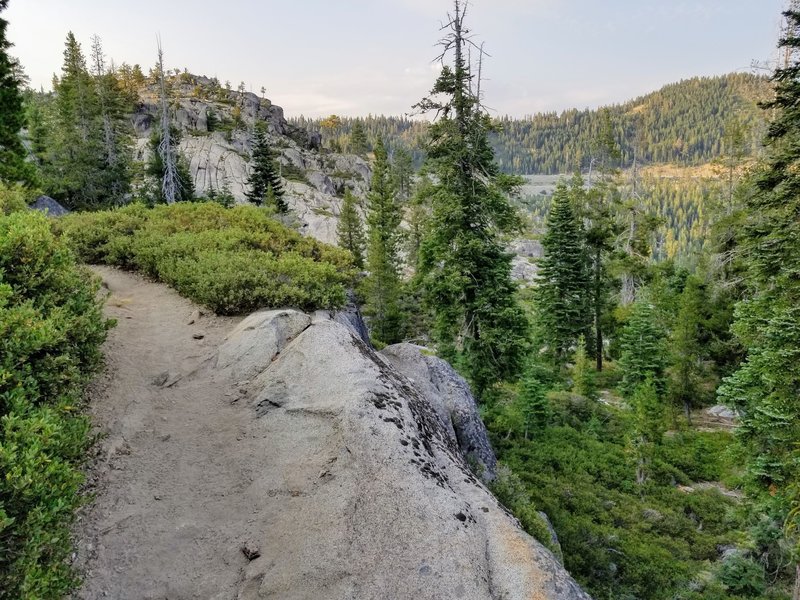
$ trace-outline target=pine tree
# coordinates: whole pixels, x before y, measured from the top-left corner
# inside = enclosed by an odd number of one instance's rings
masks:
[[[594,370],[591,368],[590,359],[586,351],[586,344],[584,336],[579,336],[573,360],[574,364],[572,374],[573,385],[571,390],[575,393],[590,399],[597,399],[597,391],[595,381]]]
[[[104,165],[102,186],[108,190],[111,202],[117,204],[123,203],[131,187],[132,140],[130,122],[127,116],[129,105],[115,73],[106,68],[104,55],[100,38],[95,35],[92,40],[92,59],[93,75],[98,103],[98,116],[102,130],[101,158]]]
[[[61,201],[69,208],[97,208],[107,203],[110,195],[104,185],[102,135],[98,120],[99,108],[95,85],[87,67],[81,46],[70,31],[67,36],[61,78],[54,82],[55,95],[53,127],[49,135],[47,156],[43,166],[46,191]]]
[[[617,218],[620,200],[618,163],[621,155],[614,139],[613,127],[608,112],[604,112],[600,134],[595,141],[590,165],[589,182],[590,188],[586,194],[582,195],[583,203],[580,214],[586,224],[585,238],[589,258],[590,284],[590,304],[594,328],[593,335],[593,351],[597,370],[601,371],[603,367],[604,343],[607,334],[606,327],[610,310],[610,294],[615,285],[609,266],[613,254],[615,241],[619,232]],[[599,173],[595,180],[595,170]]]
[[[588,311],[587,292],[588,288],[587,265],[582,224],[575,211],[574,199],[564,182],[560,182],[554,193],[547,222],[547,230],[542,238],[543,256],[539,263],[537,298],[537,310],[548,349],[556,363],[563,366],[579,336],[587,332],[590,327]],[[572,186],[572,191],[583,189],[579,176]]]
[[[172,125],[169,108],[169,92],[164,68],[163,51],[159,36],[158,41],[158,60],[156,68],[156,74],[158,79],[160,102],[160,120],[158,144],[154,152],[158,155],[159,177],[158,183],[160,188],[158,196],[169,205],[180,200],[192,200],[195,191],[187,186],[189,180],[181,170],[181,163],[178,151],[178,142],[177,131]]]
[[[362,221],[357,209],[357,203],[356,199],[348,187],[346,188],[337,227],[337,231],[339,246],[348,250],[353,255],[353,264],[360,269],[364,269],[364,257],[365,243],[363,226]]]
[[[7,38],[8,22],[0,16],[0,180],[11,183],[22,182],[31,182],[33,175],[32,168],[25,161],[26,153],[19,134],[25,122],[25,114],[23,108],[23,98],[19,88],[21,83],[17,75],[17,66],[14,60],[9,56],[8,52],[12,45]],[[0,14],[7,8],[8,0],[0,0]]]
[[[669,387],[670,395],[674,403],[683,408],[687,421],[691,420],[691,409],[696,405],[701,392],[701,385],[705,371],[700,340],[703,317],[703,308],[704,296],[700,281],[695,277],[689,277],[679,300],[678,312],[670,338],[670,368]]]
[[[255,131],[251,162],[251,172],[248,178],[247,183],[249,190],[246,194],[247,198],[256,205],[267,203],[273,206],[280,213],[288,212],[288,206],[284,198],[285,194],[275,161],[275,157],[264,132],[262,128],[257,127]]]
[[[353,123],[350,136],[350,145],[349,143],[350,150],[353,154],[362,155],[366,154],[368,150],[368,142],[365,130],[361,120],[355,120]]]
[[[412,155],[405,147],[401,146],[396,149],[392,158],[392,173],[393,185],[397,191],[398,197],[401,202],[406,202],[411,198],[412,194],[413,176],[414,172]]]
[[[767,152],[764,166],[756,176],[756,190],[744,201],[747,214],[740,241],[745,272],[747,298],[737,306],[734,331],[748,351],[746,360],[738,371],[724,382],[719,391],[721,400],[740,409],[742,416],[739,434],[749,453],[748,469],[752,482],[770,491],[768,501],[788,518],[790,505],[797,489],[797,443],[800,438],[800,343],[800,192],[800,174],[796,167],[800,156],[800,8],[795,1],[785,13],[786,28],[780,43],[785,55],[785,63],[776,70],[772,78],[775,85],[775,97],[764,106],[774,114],[765,141]],[[800,596],[800,538],[796,530],[788,541],[795,547],[796,597]]]
[[[524,426],[524,439],[528,440],[531,433],[541,431],[550,423],[551,411],[546,392],[546,387],[539,376],[536,368],[532,366],[524,375],[520,384],[519,401],[521,403]]]
[[[626,398],[630,398],[639,386],[650,378],[660,394],[663,390],[664,384],[665,350],[663,343],[663,335],[656,322],[653,305],[646,299],[641,299],[634,303],[632,313],[622,333],[620,364],[623,376],[620,388]]]
[[[435,111],[439,118],[429,129],[427,145],[428,168],[433,176],[430,191],[431,215],[421,247],[417,271],[428,307],[434,314],[434,334],[441,355],[451,359],[461,358],[465,370],[479,394],[499,379],[516,377],[521,369],[528,329],[526,319],[515,298],[516,288],[510,277],[511,259],[500,241],[500,234],[519,228],[518,217],[507,196],[518,188],[519,180],[502,174],[496,164],[488,137],[493,123],[482,107],[466,57],[465,3],[456,0],[447,27],[449,31],[443,43],[445,52],[455,54],[453,67],[444,65],[429,98],[423,99],[416,107],[423,112]]]
[[[649,374],[634,389],[630,397],[630,401],[632,412],[632,424],[629,435],[629,443],[636,462],[636,480],[638,485],[643,485],[649,477],[654,453],[654,447],[660,444],[664,431],[663,423],[664,421],[663,406],[660,400],[657,385]]]
[[[391,181],[389,159],[382,139],[378,138],[375,147],[375,159],[370,189],[367,202],[368,243],[367,250],[367,270],[369,274],[364,283],[366,299],[364,310],[371,331],[377,341],[388,345],[400,341],[401,325],[401,317],[399,307],[400,289],[399,228],[402,218],[402,213]]]

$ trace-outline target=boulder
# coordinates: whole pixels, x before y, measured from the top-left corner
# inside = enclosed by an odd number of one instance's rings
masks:
[[[336,188],[329,176],[322,172],[318,171],[308,171],[306,174],[308,181],[320,192],[329,196],[334,196],[336,193]]]
[[[496,478],[497,461],[489,440],[487,432],[479,413],[477,403],[465,379],[456,372],[449,363],[437,357],[424,353],[425,349],[408,343],[387,346],[379,353],[384,357],[400,372],[411,380],[440,418],[445,429],[469,464],[474,465],[483,480],[492,481]]]
[[[420,360],[419,348],[398,348],[379,356],[348,327],[318,314],[309,325],[310,316],[289,310],[260,312],[246,319],[229,337],[216,359],[217,378],[243,377],[247,397],[235,406],[252,412],[257,428],[249,434],[269,444],[269,451],[251,477],[246,493],[253,501],[245,546],[259,550],[241,559],[238,600],[277,598],[284,600],[385,600],[501,599],[590,600],[550,553],[524,531],[472,473],[452,432],[439,415],[446,400],[433,398],[438,388],[455,398],[463,394],[463,382],[437,361]],[[388,356],[403,357],[398,365],[428,371],[413,381],[389,362]]]
[[[31,209],[43,212],[52,217],[57,217],[65,215],[70,212],[54,199],[48,196],[42,195],[37,198],[34,202],[29,205]]]
[[[738,413],[734,410],[726,406],[722,405],[716,405],[706,409],[705,411],[709,416],[714,417],[721,419],[732,420],[738,418]]]

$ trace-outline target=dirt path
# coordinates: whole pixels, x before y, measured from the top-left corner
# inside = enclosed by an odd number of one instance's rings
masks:
[[[189,324],[196,307],[168,288],[110,268],[96,268],[111,293],[106,312],[119,321],[105,346],[108,366],[105,374],[94,387],[91,411],[96,427],[105,436],[97,448],[97,456],[88,476],[97,499],[83,512],[77,527],[78,545],[76,564],[86,576],[77,598],[149,599],[234,598],[247,561],[240,549],[248,540],[248,516],[253,504],[242,491],[248,486],[263,454],[250,432],[250,412],[235,405],[238,392],[229,381],[214,380],[220,373],[201,366],[237,320],[204,316]]]

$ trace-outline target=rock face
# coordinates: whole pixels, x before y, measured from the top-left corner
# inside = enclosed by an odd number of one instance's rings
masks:
[[[299,129],[286,121],[282,108],[255,94],[221,90],[210,94],[211,79],[188,75],[185,82],[174,85],[175,105],[172,116],[173,122],[181,131],[180,151],[188,162],[197,194],[228,189],[238,202],[245,202],[254,124],[260,122],[265,126],[268,138],[285,172],[284,181],[289,208],[298,216],[301,232],[327,243],[337,243],[336,226],[345,186],[351,188],[360,198],[366,194],[371,176],[369,164],[359,155],[320,153],[320,134]],[[159,109],[159,103],[154,90],[145,90],[132,122],[136,137],[136,159],[146,161],[150,153],[149,142]]]
[[[270,442],[270,450],[249,488],[254,499],[248,561],[241,575],[238,600],[268,599],[385,600],[589,599],[546,549],[525,533],[473,474],[462,456],[458,431],[471,431],[478,426],[470,420],[460,379],[444,366],[407,344],[389,348],[380,357],[347,327],[320,313],[312,318],[292,310],[259,312],[243,320],[220,349],[215,361],[216,379],[241,380],[249,403],[238,403],[257,420],[258,435]],[[474,451],[489,463],[484,449]],[[472,424],[456,422],[463,417]]]
[[[496,478],[497,461],[489,440],[486,429],[481,419],[476,402],[466,381],[444,360],[423,353],[424,348],[406,343],[386,347],[380,353],[400,372],[407,377],[435,411],[451,438],[455,440],[467,461],[475,465],[479,474],[484,481],[492,481]]]
[[[510,241],[508,245],[508,251],[514,255],[512,261],[512,278],[523,286],[530,285],[535,281],[538,271],[536,260],[542,257],[543,251],[541,244],[538,240],[533,240],[521,238]]]

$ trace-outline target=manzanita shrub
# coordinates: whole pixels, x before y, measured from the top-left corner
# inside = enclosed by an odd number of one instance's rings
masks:
[[[90,440],[89,421],[81,410],[84,387],[101,364],[100,347],[112,323],[103,317],[98,281],[84,268],[77,265],[74,254],[52,232],[49,220],[38,212],[23,210],[0,215],[0,599],[59,599],[73,588],[77,581],[67,562],[71,551],[70,528],[76,508],[81,504],[82,466]]]
[[[339,307],[346,301],[346,286],[352,279],[352,256],[347,252],[303,236],[274,219],[267,210],[252,206],[240,206],[228,209],[214,202],[159,205],[152,209],[136,203],[117,210],[72,214],[60,220],[56,226],[80,258],[89,263],[101,263],[139,271],[152,278],[170,285],[183,295],[221,314],[241,314],[261,308],[295,307],[307,310]]]

